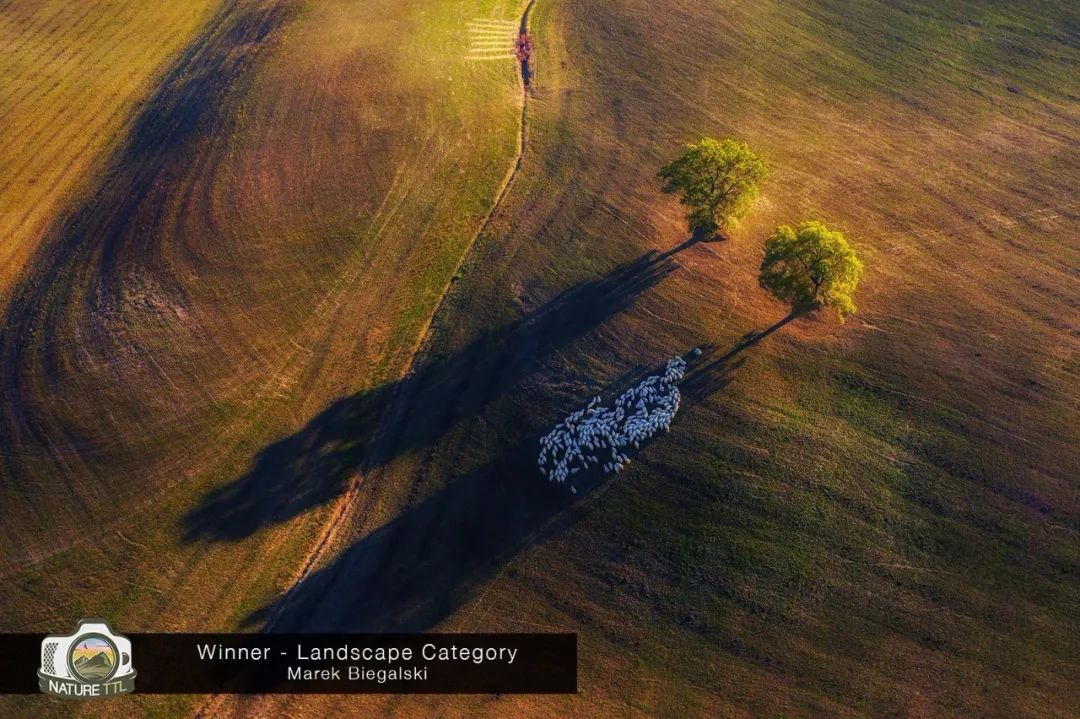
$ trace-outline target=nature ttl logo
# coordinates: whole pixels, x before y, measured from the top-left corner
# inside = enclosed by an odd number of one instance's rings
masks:
[[[40,666],[38,672],[40,691],[54,696],[84,698],[115,696],[133,692],[136,672],[132,664],[131,642],[124,636],[114,633],[104,620],[86,619],[81,621],[71,635],[50,635],[42,641]]]

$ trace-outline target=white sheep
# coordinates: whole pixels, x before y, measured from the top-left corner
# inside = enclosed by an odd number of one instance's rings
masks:
[[[542,472],[552,481],[565,482],[567,478],[595,465],[600,465],[605,473],[620,472],[630,460],[622,450],[633,444],[636,449],[661,429],[669,432],[671,422],[680,405],[681,397],[676,385],[685,377],[686,363],[681,357],[675,357],[667,363],[662,374],[648,377],[619,396],[611,409],[602,408],[599,396],[592,397],[585,409],[571,413],[540,441],[541,447],[538,462]],[[606,450],[611,457],[602,463],[598,455]]]

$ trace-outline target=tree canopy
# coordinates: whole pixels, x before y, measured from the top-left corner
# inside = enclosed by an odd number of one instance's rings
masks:
[[[765,243],[765,255],[760,268],[759,284],[778,298],[791,304],[794,312],[803,312],[822,306],[834,308],[841,322],[857,309],[852,299],[864,267],[840,231],[831,231],[820,221],[806,221],[793,228],[787,225],[781,225]]]
[[[744,216],[760,191],[760,186],[768,174],[767,165],[746,144],[727,139],[720,141],[710,138],[704,138],[698,142],[688,145],[685,153],[679,158],[668,163],[659,171],[658,176],[664,183],[663,192],[678,194],[683,205],[688,208],[687,219],[691,229],[696,231],[713,232],[732,225]]]

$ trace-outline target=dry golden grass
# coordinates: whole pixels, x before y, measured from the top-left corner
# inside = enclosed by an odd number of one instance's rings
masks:
[[[290,698],[269,704],[294,715],[461,716],[1075,716],[1078,554],[1077,372],[1078,154],[1076,10],[1063,3],[972,6],[949,3],[717,3],[541,2],[537,8],[538,79],[524,170],[436,324],[422,412],[442,417],[372,479],[375,506],[332,566],[339,576],[360,580],[354,598],[320,598],[319,581],[311,581],[310,605],[349,625],[365,626],[365,612],[389,606],[379,620],[450,630],[560,630],[581,632],[581,694],[570,698]],[[671,434],[646,448],[630,470],[559,514],[536,504],[535,437],[589,397],[700,343],[716,358],[787,312],[755,287],[762,240],[775,225],[808,217],[843,228],[867,263],[859,314],[842,327],[823,317],[800,320],[699,376]],[[686,142],[705,134],[746,140],[772,162],[776,173],[750,217],[726,243],[694,245],[675,254],[658,283],[616,282],[600,293],[578,289],[649,251],[669,250],[686,239],[680,209],[659,193],[653,172]],[[389,550],[388,566],[417,567],[418,585],[408,569],[365,572],[362,559]],[[547,309],[560,291],[583,300],[577,313]],[[426,517],[424,542],[409,540],[417,511]],[[258,716],[268,705],[242,703],[237,715]],[[474,367],[444,381],[455,361]],[[529,330],[514,321],[549,316]]]
[[[475,15],[514,17],[519,2],[243,4],[202,40],[173,87],[213,101],[168,157],[121,157],[109,193],[147,192],[115,221],[90,211],[81,229],[105,239],[59,263],[53,293],[32,294],[2,350],[19,410],[4,409],[4,553],[9,563],[2,598],[8,627],[55,627],[90,608],[64,589],[96,574],[118,625],[133,630],[247,626],[274,615],[287,627],[580,631],[581,691],[577,697],[282,697],[225,701],[221,715],[360,716],[1074,716],[1078,618],[1077,312],[1077,10],[1064,3],[730,3],[539,0],[534,21],[539,65],[524,167],[444,305],[410,383],[393,381],[503,177],[516,134],[516,80],[510,65],[463,63],[459,26]],[[867,264],[858,314],[843,328],[824,318],[802,319],[696,377],[671,434],[647,446],[628,472],[572,502],[548,496],[531,465],[536,436],[567,410],[699,343],[715,358],[786,313],[754,283],[762,239],[775,224],[816,216],[844,230]],[[727,243],[694,245],[663,258],[686,238],[679,208],[658,193],[654,171],[686,142],[703,135],[744,139],[768,158],[776,173],[748,219]],[[286,606],[275,603],[359,459],[370,465],[344,533]],[[124,527],[61,551],[113,499],[127,510]],[[376,461],[365,455],[374,413],[404,389],[389,437]],[[190,708],[190,699],[134,698],[110,710],[170,717]],[[42,536],[31,502],[47,486],[62,492],[36,511],[61,520],[59,536]],[[183,121],[165,92],[148,131]],[[328,575],[353,592],[324,591]],[[199,77],[227,77],[223,90]]]
[[[115,144],[165,65],[177,55],[221,3],[217,0],[162,4],[125,1],[90,0],[74,5],[56,0],[9,0],[0,7],[0,114],[4,125],[0,142],[0,166],[5,168],[0,184],[0,303],[6,298],[48,225],[89,184],[87,174],[97,169],[104,152]]]
[[[515,146],[517,111],[513,64],[471,63],[464,58],[462,28],[475,9],[448,3],[442,18],[424,20],[416,7],[355,9],[349,2],[310,6],[255,2],[239,4],[217,18],[156,93],[113,159],[110,176],[93,199],[58,223],[53,237],[12,311],[4,358],[12,379],[6,410],[5,454],[24,498],[54,494],[58,475],[70,496],[57,501],[70,534],[95,525],[100,506],[146,506],[158,491],[208,469],[245,437],[257,447],[285,425],[304,421],[340,394],[392,377],[402,364],[504,176]],[[54,510],[45,499],[14,506],[13,528],[3,540],[11,562],[65,545],[65,531],[41,532],[39,519]]]
[[[284,468],[260,465],[263,449],[307,424],[338,397],[396,378],[511,167],[519,135],[519,82],[513,62],[470,62],[465,27],[476,16],[515,18],[522,6],[516,1],[447,2],[300,3],[241,0],[208,21],[145,101],[84,198],[54,213],[40,248],[22,272],[6,317],[0,359],[4,366],[0,555],[5,629],[61,629],[71,616],[102,611],[126,628],[230,628],[281,590],[296,571],[334,497],[343,491],[353,467],[342,459],[326,474],[309,467],[313,482],[261,486],[260,473]],[[222,515],[194,511],[212,505],[212,491],[246,477],[251,489]],[[193,699],[120,702],[113,711],[173,715]],[[280,506],[275,492],[317,497]],[[82,27],[74,20],[64,32],[77,37]]]

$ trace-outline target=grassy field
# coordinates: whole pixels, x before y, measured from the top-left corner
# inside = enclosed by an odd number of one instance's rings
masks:
[[[1074,716],[1080,705],[1070,679],[1078,671],[1077,492],[1077,148],[1076,12],[1063,4],[970,7],[952,3],[667,3],[540,2],[534,21],[539,56],[524,169],[435,322],[435,335],[406,393],[417,398],[379,456],[351,539],[277,611],[282,626],[478,630],[566,630],[582,632],[581,694],[575,698],[310,698],[239,703],[236,714],[439,716]],[[611,397],[623,384],[697,344],[709,350],[684,387],[688,401],[669,435],[645,448],[629,472],[571,498],[546,490],[532,463],[536,437],[595,393]],[[799,320],[746,347],[746,334],[769,327],[787,312],[755,287],[762,240],[775,224],[815,216],[846,231],[867,264],[858,315],[842,327],[824,317]],[[659,194],[653,172],[686,142],[705,134],[746,140],[771,162],[775,175],[751,216],[727,242],[686,246],[680,208]]]
[[[5,167],[0,189],[0,304],[8,295],[50,222],[89,185],[87,175],[97,171],[96,160],[120,139],[138,105],[165,64],[174,58],[222,4],[219,0],[204,0],[175,4],[150,4],[127,1],[86,1],[73,8],[70,3],[53,0],[9,0],[0,5],[0,112],[5,124],[0,143],[0,166]]]
[[[538,1],[531,15],[537,50],[523,166],[459,272],[458,264],[493,203],[517,149],[520,89],[512,62],[468,61],[467,21],[476,17],[517,18],[523,2],[235,3],[211,18],[147,96],[88,197],[58,215],[17,286],[4,324],[0,560],[4,628],[68,630],[68,617],[101,612],[80,590],[89,580],[123,630],[216,628],[573,631],[581,633],[581,693],[575,697],[313,697],[222,700],[212,715],[615,717],[1076,716],[1080,601],[1077,312],[1080,12],[1066,3],[847,2]],[[686,401],[669,434],[649,444],[618,479],[584,485],[575,499],[535,473],[536,437],[596,393],[606,396],[696,345],[706,349],[684,386]],[[787,312],[755,286],[762,240],[776,224],[810,217],[844,230],[867,266],[855,316],[842,327],[824,316],[801,319],[748,343]],[[680,207],[658,192],[655,169],[700,135],[743,139],[767,158],[775,173],[747,220],[725,242],[688,244]],[[174,716],[190,710],[196,700],[138,697],[101,708],[122,715]],[[332,516],[344,517],[286,603],[278,599]],[[28,698],[13,709],[59,715],[89,710]],[[406,379],[400,377],[450,279],[453,284]]]
[[[70,616],[105,612],[125,629],[231,628],[286,585],[306,554],[334,498],[344,492],[364,439],[345,435],[331,409],[336,399],[396,379],[512,168],[520,136],[520,82],[513,61],[471,60],[467,24],[476,17],[517,21],[521,2],[267,2],[240,0],[214,15],[155,80],[91,188],[56,217],[15,289],[5,319],[0,358],[4,368],[0,553],[2,621],[7,630],[63,630]],[[293,432],[311,431],[305,442],[333,443],[339,449],[303,466],[280,461]],[[120,702],[113,711],[173,716],[195,700]],[[67,714],[72,705],[38,700],[18,707]],[[82,27],[74,17],[62,31],[76,47]],[[66,72],[84,72],[77,61]]]

